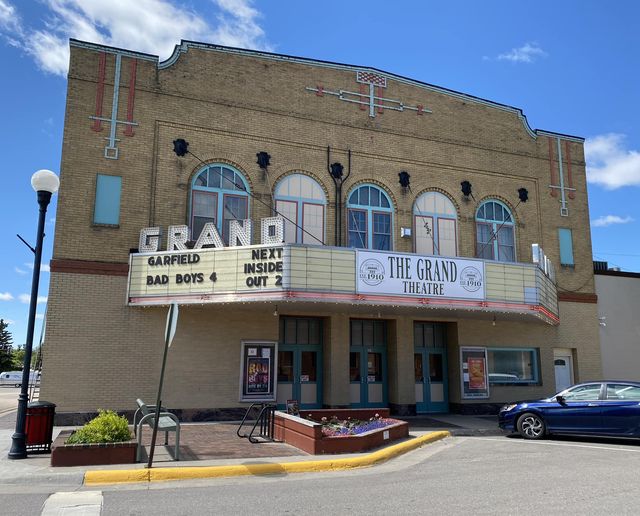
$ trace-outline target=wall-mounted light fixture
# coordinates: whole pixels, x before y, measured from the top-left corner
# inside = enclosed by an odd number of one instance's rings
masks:
[[[492,326],[496,326],[496,317],[494,314],[492,321]]]
[[[410,188],[410,175],[407,171],[402,171],[398,173],[399,179],[399,183],[400,185],[403,189],[405,191]]]
[[[337,162],[330,164],[330,173],[332,177],[336,180],[340,180],[342,178],[343,174],[343,170],[344,168],[342,164],[338,162]]]
[[[460,183],[461,185],[461,190],[464,196],[464,200],[469,200],[469,196],[473,197],[472,190],[472,186],[470,182],[466,180],[465,180]]]
[[[335,245],[339,247],[342,245],[342,186],[348,179],[351,173],[351,151],[348,149],[348,167],[346,176],[344,176],[344,168],[342,164],[338,162],[330,163],[331,159],[331,150],[329,146],[327,148],[327,169],[335,185]]]
[[[522,202],[527,202],[528,198],[528,190],[525,188],[519,188],[518,191],[519,200]]]
[[[256,162],[262,170],[266,171],[268,168],[270,164],[270,157],[271,157],[268,153],[264,151],[261,151],[256,154],[257,160]]]
[[[177,139],[173,141],[174,148],[174,152],[175,152],[177,156],[182,157],[186,155],[188,151],[188,146],[189,144],[186,140],[182,139]]]
[[[274,317],[278,317],[279,316],[278,307],[276,304],[275,307],[273,314]]]

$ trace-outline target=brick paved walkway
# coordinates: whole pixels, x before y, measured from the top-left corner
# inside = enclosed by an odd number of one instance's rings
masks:
[[[248,439],[238,437],[236,433],[239,424],[225,423],[182,423],[181,427],[180,444],[180,461],[188,461],[222,459],[244,459],[274,457],[282,457],[307,454],[297,448],[283,443],[265,442],[253,444]],[[169,433],[169,447],[164,447],[164,433],[159,433],[156,440],[156,448],[154,452],[154,463],[160,461],[171,460],[170,455],[173,451],[174,435]],[[148,427],[143,430],[143,443],[147,452],[151,443],[152,429]],[[250,427],[245,431],[250,432]]]

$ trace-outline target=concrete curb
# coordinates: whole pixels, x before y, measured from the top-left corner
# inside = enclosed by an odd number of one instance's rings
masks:
[[[383,462],[432,442],[451,436],[449,431],[438,431],[429,433],[414,439],[365,455],[357,457],[282,463],[254,464],[247,464],[224,466],[206,466],[116,470],[95,470],[86,472],[84,478],[84,484],[93,486],[107,484],[164,481],[226,477],[248,475],[275,475],[289,473],[315,472],[368,467]]]

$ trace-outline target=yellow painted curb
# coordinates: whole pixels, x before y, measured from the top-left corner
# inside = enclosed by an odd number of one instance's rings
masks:
[[[85,472],[84,483],[90,485],[143,482],[165,481],[191,479],[214,478],[248,475],[275,475],[287,473],[315,472],[366,467],[380,463],[424,445],[450,436],[449,431],[436,431],[386,448],[363,456],[346,458],[280,463],[232,465],[228,466],[207,466],[117,470],[95,470]]]

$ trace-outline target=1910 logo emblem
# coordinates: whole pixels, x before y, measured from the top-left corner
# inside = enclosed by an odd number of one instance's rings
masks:
[[[474,267],[470,266],[463,269],[460,275],[460,285],[466,290],[470,292],[474,292],[479,290],[482,286],[483,279],[480,271]]]
[[[360,279],[369,286],[375,286],[380,284],[384,280],[385,272],[383,264],[379,261],[375,259],[366,259],[360,267],[359,274]]]

